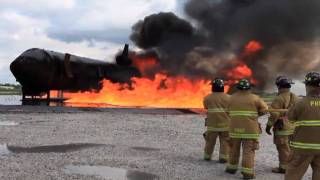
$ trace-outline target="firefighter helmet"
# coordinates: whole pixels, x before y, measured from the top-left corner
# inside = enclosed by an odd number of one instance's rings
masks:
[[[291,84],[295,84],[294,83],[292,80],[285,76],[278,76],[276,79],[276,80],[275,84],[280,88],[291,88]]]
[[[221,92],[219,91],[223,92],[224,90],[224,83],[223,79],[219,78],[215,78],[211,83],[212,86],[212,90],[214,91]]]
[[[247,79],[241,79],[237,84],[237,88],[241,90],[247,90],[251,89],[251,84],[249,80]]]
[[[219,87],[223,87],[224,86],[224,82],[223,79],[219,78],[215,78],[211,83],[213,85]]]
[[[311,86],[320,87],[320,74],[316,72],[310,72],[306,75],[304,83],[309,86]]]

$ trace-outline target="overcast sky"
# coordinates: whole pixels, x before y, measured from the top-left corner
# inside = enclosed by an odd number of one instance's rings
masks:
[[[15,83],[15,79],[9,70],[9,66],[12,61],[25,50],[35,47],[40,48],[63,52],[67,52],[83,56],[104,60],[111,60],[116,52],[123,47],[124,43],[131,43],[128,38],[133,24],[148,15],[162,11],[166,12],[171,11],[182,15],[182,4],[183,0],[103,0],[0,0],[0,83]]]

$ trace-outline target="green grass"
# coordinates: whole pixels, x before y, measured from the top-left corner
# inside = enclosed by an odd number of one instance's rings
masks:
[[[15,91],[8,92],[4,92],[0,91],[0,95],[20,95],[23,93]]]
[[[21,95],[22,93],[21,89],[21,85],[17,84],[11,84],[7,83],[3,84],[0,83],[0,95]],[[6,89],[9,88],[11,89]]]

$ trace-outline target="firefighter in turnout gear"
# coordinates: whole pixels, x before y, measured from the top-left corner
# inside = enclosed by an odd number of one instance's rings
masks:
[[[231,117],[229,132],[230,139],[229,143],[230,145],[229,164],[227,165],[226,172],[231,174],[235,174],[238,169],[239,160],[240,156],[240,149],[242,145],[242,164],[241,171],[243,175],[243,179],[254,179],[255,177],[254,169],[255,157],[255,150],[259,150],[259,142],[258,142],[261,132],[260,124],[258,122],[258,117],[265,114],[268,108],[267,104],[260,98],[256,95],[252,94],[250,90],[251,86],[250,82],[246,79],[241,79],[237,85],[238,91],[231,96],[228,107],[229,113],[230,119]]]
[[[219,137],[220,143],[219,163],[226,163],[228,159],[229,150],[228,141],[229,136],[228,135],[228,131],[230,119],[227,113],[227,107],[230,96],[224,93],[224,80],[217,78],[212,81],[212,93],[205,97],[203,102],[204,106],[208,111],[206,121],[207,131],[203,135],[206,142],[204,152],[204,160],[211,160],[212,154],[213,153],[217,138]]]
[[[311,72],[306,75],[305,83],[306,89],[306,96],[297,102],[294,106],[290,108],[288,112],[288,116],[289,120],[295,122],[296,127],[293,136],[292,140],[290,143],[292,150],[289,160],[289,162],[285,177],[285,180],[301,180],[308,168],[310,164],[313,170],[312,179],[315,180],[320,180],[320,74],[315,72]]]
[[[284,113],[276,112],[272,112],[266,127],[267,134],[271,135],[271,130],[273,127],[274,137],[274,143],[276,146],[278,153],[279,163],[278,167],[272,169],[272,173],[280,173],[284,174],[286,170],[287,165],[290,152],[289,141],[289,136],[293,134],[294,126],[289,122]],[[290,92],[291,85],[294,84],[291,80],[284,76],[279,76],[276,80],[276,85],[278,89],[278,94],[273,101],[271,105],[271,109],[287,109],[291,107],[299,99],[296,95]]]

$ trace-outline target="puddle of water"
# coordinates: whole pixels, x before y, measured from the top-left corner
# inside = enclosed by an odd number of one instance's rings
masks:
[[[19,123],[11,121],[0,121],[0,126],[12,126],[19,125]]]
[[[5,155],[9,155],[11,153],[6,144],[0,144],[0,156]]]
[[[128,180],[150,180],[159,179],[159,177],[153,174],[146,173],[138,171],[133,171],[120,168],[109,167],[105,166],[79,166],[67,165],[69,166],[65,166],[64,172],[68,174],[92,175],[102,177],[106,179]]]
[[[147,173],[136,171],[127,171],[127,174],[126,175],[128,180],[150,180],[159,179],[159,177],[153,174]]]
[[[141,151],[160,151],[160,149],[158,148],[145,147],[135,146],[136,147],[131,147],[131,149]]]
[[[82,149],[96,147],[101,146],[105,146],[102,144],[95,144],[85,143],[83,144],[72,144],[58,145],[40,146],[28,147],[12,146],[8,146],[7,149],[12,152],[15,153],[52,153],[50,152],[57,153],[63,153],[80,150]]]

